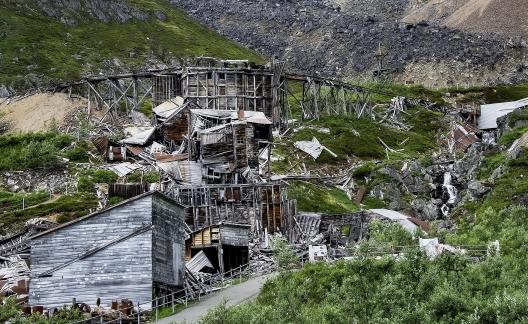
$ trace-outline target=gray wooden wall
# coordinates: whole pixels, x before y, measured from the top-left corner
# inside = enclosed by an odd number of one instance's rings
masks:
[[[154,226],[153,233],[153,280],[170,286],[176,286],[183,287],[185,267],[184,253],[185,245],[185,213],[183,208],[174,205],[174,202],[163,196],[155,196],[153,202],[153,222]]]
[[[88,250],[116,238],[122,237],[141,227],[151,223],[153,194],[141,198],[85,219],[32,240],[31,259],[30,304],[54,307],[70,303],[74,296],[78,301],[94,305],[97,298],[101,297],[101,304],[108,307],[113,299],[129,298],[136,303],[151,300],[152,296],[152,231],[150,230],[102,250],[82,260],[77,261],[55,272],[49,277],[38,278],[38,274],[42,273],[77,257]]]

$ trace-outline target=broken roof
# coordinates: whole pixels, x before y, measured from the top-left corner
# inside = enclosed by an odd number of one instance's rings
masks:
[[[155,132],[155,127],[125,127],[125,133],[130,134],[130,136],[118,142],[122,144],[141,145],[145,145]]]
[[[153,112],[159,117],[164,118],[168,118],[178,110],[184,103],[184,99],[181,97],[175,97],[157,106],[157,107],[153,108]]]
[[[136,196],[104,209],[95,212],[85,216],[75,219],[69,222],[64,223],[48,230],[40,233],[29,238],[31,240],[44,236],[48,234],[69,226],[90,218],[101,214],[110,210],[116,209],[133,201],[135,201],[151,195],[156,195],[165,199],[169,201],[175,205],[180,206],[184,209],[184,206],[157,190],[153,190]]]
[[[258,124],[271,125],[272,123],[265,115],[263,112],[257,111],[242,111],[244,117],[239,119],[239,111],[227,110],[200,109],[190,109],[191,113],[195,115],[207,118],[219,119],[228,120],[245,120],[250,123]]]
[[[200,163],[192,161],[158,161],[157,166],[165,172],[177,180],[181,181],[188,184],[202,184],[202,168]]]
[[[115,173],[121,178],[127,175],[140,168],[140,166],[127,162],[123,162],[123,163],[109,165],[107,168]]]
[[[186,268],[193,273],[195,273],[201,271],[204,267],[214,268],[212,264],[203,251],[204,250],[200,250],[190,261],[186,262]]]
[[[310,155],[311,156],[315,159],[317,159],[321,154],[323,150],[325,150],[331,154],[332,156],[336,157],[338,156],[323,145],[314,137],[313,137],[311,141],[298,141],[294,143],[294,146],[300,150]]]
[[[498,127],[497,123],[497,119],[512,112],[514,110],[519,108],[528,107],[528,98],[527,98],[516,101],[500,103],[481,105],[481,112],[478,121],[478,126],[480,130],[487,129],[494,129]]]

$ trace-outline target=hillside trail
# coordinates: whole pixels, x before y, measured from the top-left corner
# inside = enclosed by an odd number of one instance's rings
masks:
[[[258,277],[252,278],[244,282],[227,288],[211,294],[204,297],[199,301],[178,313],[174,315],[164,318],[156,322],[157,323],[165,324],[182,323],[198,323],[201,318],[211,310],[224,301],[226,301],[226,307],[232,307],[254,299],[258,294],[266,281],[276,275],[276,273],[270,274]]]

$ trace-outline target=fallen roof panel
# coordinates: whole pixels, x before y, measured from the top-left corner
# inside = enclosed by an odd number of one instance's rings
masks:
[[[483,105],[481,107],[481,112],[478,121],[478,126],[480,130],[487,129],[494,129],[498,127],[497,123],[497,119],[501,117],[510,113],[516,109],[526,107],[528,107],[528,97],[517,101],[491,104]]]

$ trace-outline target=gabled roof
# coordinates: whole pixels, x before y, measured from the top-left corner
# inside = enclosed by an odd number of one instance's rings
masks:
[[[155,195],[171,201],[176,205],[180,206],[185,209],[185,207],[166,195],[157,190],[153,190],[139,195],[123,201],[117,204],[112,206],[90,214],[73,220],[69,222],[65,223],[33,236],[28,239],[32,240],[43,236],[61,229],[93,217],[114,209],[118,208],[129,203],[143,198],[148,196]]]

